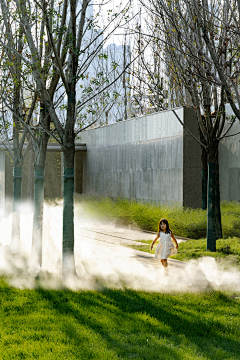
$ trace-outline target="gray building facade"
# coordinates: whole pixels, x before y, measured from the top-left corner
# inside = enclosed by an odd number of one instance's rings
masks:
[[[180,124],[173,112],[170,110],[115,123],[95,129],[85,130],[76,144],[75,163],[75,192],[92,196],[101,196],[113,198],[123,198],[158,204],[165,203],[177,203],[182,206],[194,208],[201,207],[201,153],[200,146]],[[227,137],[220,142],[219,149],[220,181],[220,194],[222,200],[233,201],[240,201],[240,126],[238,120],[227,134]],[[62,178],[63,168],[63,158],[60,152],[60,147],[56,144],[49,144],[49,149],[46,160],[45,181],[45,197],[61,197],[63,182]],[[9,154],[2,148],[0,152],[0,215],[10,211],[13,185],[12,165]],[[194,109],[182,107],[175,110],[188,129],[198,138],[198,132]],[[23,200],[27,197],[29,166],[29,159],[27,156],[23,168],[22,190]]]
[[[201,157],[200,146],[181,125],[172,111],[163,111],[157,113],[116,123],[103,127],[86,131],[81,134],[81,142],[86,143],[87,152],[79,154],[82,158],[83,169],[82,174],[82,193],[89,195],[133,199],[138,201],[158,203],[178,203],[184,206],[195,208],[201,206]],[[190,108],[175,109],[178,115],[193,134],[198,137],[197,125],[194,120],[195,112]]]

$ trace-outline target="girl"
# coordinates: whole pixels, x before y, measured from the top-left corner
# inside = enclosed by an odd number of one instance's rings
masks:
[[[169,227],[169,222],[165,219],[161,219],[159,223],[158,230],[158,234],[156,238],[154,240],[151,246],[151,251],[153,247],[153,246],[158,239],[159,237],[160,239],[159,243],[157,246],[155,253],[155,258],[157,259],[161,259],[161,262],[165,269],[167,270],[168,263],[167,260],[168,257],[176,253],[178,248],[178,243]],[[176,245],[176,249],[175,249],[171,239],[175,242]]]

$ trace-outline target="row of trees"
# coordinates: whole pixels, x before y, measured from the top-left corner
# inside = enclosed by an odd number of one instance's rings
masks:
[[[115,70],[118,64],[114,63],[107,67],[98,66],[94,72],[93,62],[101,64],[108,58],[103,49],[104,43],[113,32],[122,25],[130,21],[126,14],[131,3],[126,6],[119,5],[117,12],[108,11],[104,4],[98,4],[98,12],[93,14],[91,0],[52,0],[48,2],[44,0],[29,2],[25,0],[1,0],[0,18],[2,31],[0,35],[1,56],[0,60],[1,82],[1,139],[11,155],[14,167],[13,196],[12,247],[14,251],[18,251],[20,242],[20,211],[22,166],[29,147],[33,146],[35,155],[34,206],[32,253],[34,261],[41,266],[42,258],[42,230],[44,187],[44,174],[47,145],[50,137],[59,143],[62,149],[64,159],[63,216],[63,273],[75,272],[74,255],[74,157],[76,136],[87,127],[94,123],[118,95],[117,93],[111,94],[108,90],[123,73],[124,69]],[[102,10],[108,18],[108,24],[101,29],[98,22]],[[90,124],[86,117],[91,114]]]
[[[216,251],[216,239],[222,237],[219,182],[218,144],[221,140],[229,136],[229,132],[235,120],[240,118],[240,98],[239,90],[240,72],[239,63],[240,49],[239,45],[240,25],[240,1],[230,0],[219,1],[215,0],[180,0],[171,1],[165,0],[150,0],[141,4],[147,14],[145,24],[140,24],[132,30],[138,40],[138,52],[148,42],[150,51],[141,54],[133,74],[139,81],[135,85],[135,92],[136,100],[140,103],[144,94],[148,101],[149,107],[157,111],[183,105],[194,107],[199,133],[199,138],[195,140],[200,144],[202,153],[202,207],[208,210],[207,241],[207,248],[212,251]],[[230,103],[234,116],[226,116],[226,103]],[[145,93],[142,92],[139,85],[145,83]],[[164,81],[167,77],[167,86],[164,86]]]
[[[141,113],[148,106],[156,111],[181,105],[194,106],[199,132],[198,142],[202,150],[202,162],[203,208],[208,208],[207,248],[215,252],[216,239],[222,236],[219,187],[218,144],[228,134],[236,117],[240,119],[239,70],[239,23],[240,5],[237,0],[211,1],[184,0],[171,2],[164,0],[152,0],[142,3],[145,13],[146,24],[138,23],[132,27],[129,9],[131,4],[120,6],[117,12],[105,10],[104,14],[108,17],[108,24],[101,29],[98,23],[99,15],[104,8],[103,4],[98,7],[98,13],[92,14],[90,0],[52,0],[48,2],[35,0],[31,3],[24,0],[0,0],[1,10],[0,16],[2,31],[0,35],[1,107],[1,134],[3,142],[10,152],[14,166],[12,247],[17,252],[19,247],[19,206],[21,198],[21,175],[23,162],[29,147],[33,147],[35,156],[34,215],[32,248],[35,259],[41,265],[44,172],[47,146],[50,137],[59,143],[64,154],[63,253],[63,271],[69,271],[69,267],[74,273],[74,207],[73,203],[75,138],[79,133],[97,121],[104,112],[106,115],[118,97],[116,86],[110,91],[111,87],[123,76],[125,84],[124,105],[124,119],[127,112],[127,105],[126,78],[126,70],[132,63],[131,72],[132,99]],[[105,67],[103,62],[109,58],[103,51],[103,44],[114,31],[123,25],[124,31],[135,36],[135,44],[130,58],[125,56],[122,68],[114,60]],[[235,115],[232,119],[226,118],[226,102],[230,104]],[[90,67],[96,69],[89,75]]]

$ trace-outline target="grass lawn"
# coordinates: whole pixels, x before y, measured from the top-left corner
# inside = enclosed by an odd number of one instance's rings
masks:
[[[165,294],[141,292],[126,290],[111,290],[107,289],[101,292],[86,291],[74,292],[67,290],[46,290],[39,288],[35,290],[20,290],[9,287],[4,280],[0,278],[0,326],[1,330],[0,351],[0,358],[4,360],[21,359],[45,359],[49,360],[58,359],[153,359],[173,360],[188,359],[239,359],[240,349],[240,299],[230,294],[218,292],[174,294]]]
[[[201,293],[154,293],[141,291],[105,289],[101,291],[91,291],[49,290],[38,287],[34,290],[21,290],[10,287],[5,279],[0,277],[0,360],[24,359],[55,360],[95,359],[100,360],[111,359],[142,359],[183,360],[200,359],[213,360],[240,359],[240,294],[214,291]],[[115,202],[107,199],[103,200],[76,201],[76,214],[87,216],[91,214],[102,220],[106,219],[126,225],[135,225],[147,230],[155,230],[160,217],[164,216],[168,218],[175,234],[189,237],[191,233],[198,239],[205,230],[206,220],[206,212],[199,210],[186,210],[178,208],[157,207],[123,201]],[[223,261],[231,259],[232,263],[239,265],[240,249],[238,233],[239,204],[223,204],[223,222],[225,239],[217,241],[217,252],[208,254]],[[205,250],[206,240],[202,239],[179,244],[179,252],[175,257],[181,261],[208,255]],[[136,248],[150,252],[150,246],[144,245]],[[226,237],[229,232],[232,237]]]
[[[108,198],[97,198],[81,196],[75,196],[75,213],[81,217],[90,216],[102,221],[113,222],[122,225],[130,225],[145,230],[157,232],[159,219],[164,217],[168,219],[171,228],[176,235],[193,239],[200,239],[206,237],[207,221],[207,210],[183,208],[176,204],[171,206],[163,205],[146,204],[138,202],[121,199],[114,201]],[[221,206],[223,233],[223,238],[234,237],[240,237],[240,202],[222,202]]]
[[[217,251],[214,253],[206,251],[206,239],[204,239],[206,235],[207,221],[207,212],[200,209],[186,209],[182,208],[176,204],[171,206],[148,204],[121,199],[114,201],[108,198],[96,198],[80,196],[76,198],[76,213],[81,216],[90,215],[99,220],[124,225],[128,225],[142,229],[157,232],[159,219],[163,217],[167,218],[175,235],[186,237],[192,239],[185,243],[180,243],[178,254],[173,256],[172,258],[185,261],[199,258],[203,256],[211,256],[216,258],[218,262],[226,268],[230,266],[240,267],[240,203],[236,202],[222,202],[221,207],[223,235],[224,239],[217,240]],[[154,253],[156,244],[152,252],[146,243],[152,244],[151,240],[148,241],[138,240],[144,242],[143,246],[132,245],[131,248],[147,252]]]
[[[226,268],[231,267],[238,267],[240,270],[240,239],[235,237],[233,238],[221,239],[217,240],[216,245],[216,252],[206,251],[206,239],[194,240],[189,240],[185,242],[179,243],[178,253],[170,257],[177,260],[186,261],[193,259],[197,259],[204,256],[210,256],[216,258],[219,264]],[[137,245],[129,246],[135,249],[154,254],[158,241],[154,246],[153,250],[150,249],[150,247],[152,240],[137,240],[143,243],[143,246]],[[146,246],[147,243],[149,246]]]

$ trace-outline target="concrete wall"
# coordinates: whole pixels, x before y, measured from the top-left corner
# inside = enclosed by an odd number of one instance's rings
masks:
[[[236,121],[231,129],[227,134],[228,136],[220,142],[219,147],[219,157],[220,179],[220,195],[222,200],[240,201],[240,133],[240,127],[239,120]],[[227,113],[232,115],[232,111],[227,107]],[[229,136],[237,133],[239,133],[235,136]],[[228,128],[225,126],[225,130]]]
[[[183,206],[188,207],[197,208],[201,207],[202,195],[201,172],[202,165],[201,164],[201,148],[199,143],[195,140],[193,138],[185,128],[183,130]],[[197,138],[199,138],[198,132],[196,117],[194,110],[190,108],[184,108],[184,123],[189,131]]]
[[[82,133],[80,141],[86,143],[88,152],[80,154],[83,162],[83,175],[82,192],[93,196],[105,196],[115,198],[120,197],[147,202],[164,203],[173,203],[177,202],[185,206],[196,207],[201,206],[201,174],[200,147],[183,128],[171,111],[166,111],[121,122],[96,129],[88,130]],[[197,135],[197,130],[194,126],[196,122],[192,121],[194,114],[193,110],[189,108],[180,108],[176,110],[181,119],[185,121],[187,126],[191,126],[192,131]]]
[[[177,202],[187,207],[201,207],[201,171],[200,146],[181,125],[171,111],[167,111],[120,122],[96,129],[88,130],[82,133],[79,143],[86,143],[88,151],[75,151],[75,192],[98,196],[107,196],[113,198],[122,197],[146,202],[165,203]],[[240,201],[240,134],[223,139],[219,144],[220,189],[221,199]],[[45,178],[45,197],[62,197],[61,184],[61,152],[51,152],[47,154]],[[0,154],[0,212],[4,209],[5,195],[7,199],[12,198],[12,165],[8,153],[1,149]],[[194,111],[189,108],[180,108],[176,111],[188,128],[198,138]],[[26,199],[28,183],[28,172],[29,160],[27,156],[23,169],[22,196]],[[240,125],[238,119],[228,134],[231,135],[240,132]],[[232,112],[228,109],[228,115]]]

